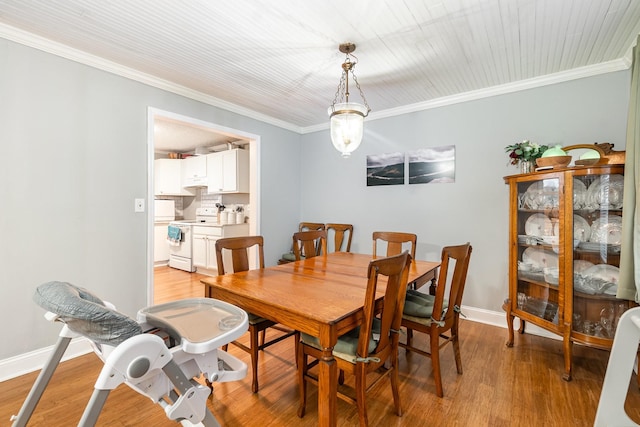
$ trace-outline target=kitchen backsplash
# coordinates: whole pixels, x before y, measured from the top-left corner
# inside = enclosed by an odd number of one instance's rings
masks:
[[[167,196],[156,196],[155,199],[170,200],[175,200],[176,219],[195,219],[195,210],[200,207],[215,208],[217,203],[221,203],[227,206],[236,205],[241,205],[244,207],[245,217],[249,218],[249,194],[208,194],[202,189],[198,189],[197,193],[195,197]]]

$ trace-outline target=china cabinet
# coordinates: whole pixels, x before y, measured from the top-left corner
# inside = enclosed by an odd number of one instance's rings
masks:
[[[509,246],[509,295],[503,306],[506,312],[509,332],[507,346],[514,346],[514,317],[520,318],[520,333],[524,333],[525,322],[529,322],[562,337],[564,354],[564,380],[570,380],[572,373],[572,346],[574,342],[602,349],[610,349],[619,316],[636,303],[616,298],[622,231],[622,202],[624,165],[604,165],[571,167],[504,177],[510,192]]]

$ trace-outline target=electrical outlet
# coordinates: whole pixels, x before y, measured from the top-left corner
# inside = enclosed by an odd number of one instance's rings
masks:
[[[145,210],[145,200],[140,198],[139,199],[135,199],[135,203],[134,212],[144,212]]]

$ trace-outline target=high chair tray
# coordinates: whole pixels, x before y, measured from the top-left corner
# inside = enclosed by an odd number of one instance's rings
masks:
[[[138,323],[144,322],[152,326],[166,330],[169,334],[180,342],[183,350],[188,353],[202,353],[207,352],[233,341],[243,335],[248,329],[248,316],[245,311],[231,304],[219,300],[208,298],[191,298],[147,307],[139,310],[137,316]]]

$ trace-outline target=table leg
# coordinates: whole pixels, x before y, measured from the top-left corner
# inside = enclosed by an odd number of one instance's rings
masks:
[[[319,418],[319,426],[334,427],[337,425],[337,380],[338,372],[337,365],[332,354],[332,348],[327,349],[325,348],[319,364],[318,404]]]

